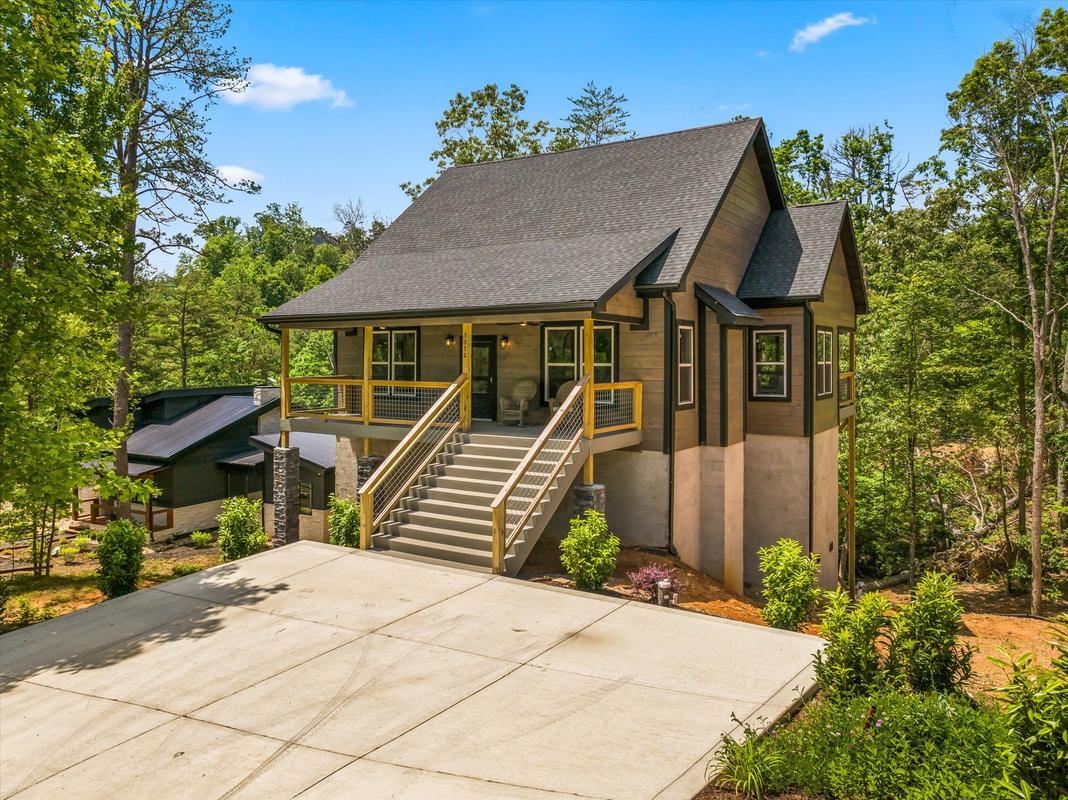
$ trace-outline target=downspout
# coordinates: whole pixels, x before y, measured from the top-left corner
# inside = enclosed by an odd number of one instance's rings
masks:
[[[664,319],[665,341],[664,388],[665,403],[664,422],[664,446],[669,457],[668,503],[667,552],[673,556],[679,555],[673,543],[674,487],[675,452],[675,381],[674,374],[676,307],[669,291],[664,291],[663,296],[665,307]]]
[[[804,338],[803,349],[804,366],[803,377],[803,432],[808,444],[808,554],[813,554],[814,534],[813,526],[814,494],[813,484],[814,476],[813,403],[813,355],[812,351],[813,333],[813,316],[810,301],[805,301],[803,308],[803,334]]]

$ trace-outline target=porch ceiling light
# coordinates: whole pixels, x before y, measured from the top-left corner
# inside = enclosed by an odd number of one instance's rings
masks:
[[[444,343],[446,347],[454,347],[456,342],[455,336],[451,334],[447,334],[444,338]]]

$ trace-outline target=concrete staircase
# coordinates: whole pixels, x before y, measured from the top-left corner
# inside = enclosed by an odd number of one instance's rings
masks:
[[[399,556],[437,563],[444,563],[488,572],[492,570],[492,536],[491,503],[534,443],[535,437],[482,434],[458,434],[417,482],[373,537],[373,545]],[[565,465],[505,559],[503,572],[514,575],[520,568],[580,470],[588,451],[584,441]],[[530,476],[535,483],[538,473],[533,471]]]

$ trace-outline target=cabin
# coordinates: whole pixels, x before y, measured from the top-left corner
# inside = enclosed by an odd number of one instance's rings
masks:
[[[195,530],[216,529],[223,499],[236,495],[262,498],[264,478],[263,464],[242,466],[240,460],[250,454],[249,436],[279,432],[280,392],[278,387],[237,386],[166,390],[139,397],[134,404],[133,429],[127,441],[129,475],[151,480],[161,492],[144,504],[133,503],[130,518],[146,527],[155,542]],[[78,522],[100,526],[115,516],[111,501],[100,498],[96,488],[88,487],[79,491]],[[111,426],[110,400],[102,399],[91,402],[88,417],[103,427]]]
[[[280,440],[273,457],[276,542],[300,535],[295,506],[299,468],[298,433],[329,434],[336,439],[336,492],[362,501],[362,545],[404,556],[514,575],[539,539],[559,540],[573,515],[589,507],[601,509],[624,544],[665,549],[739,593],[760,584],[757,550],[781,537],[792,537],[821,558],[823,585],[837,583],[840,533],[839,451],[853,471],[855,319],[867,306],[864,277],[846,203],[786,207],[762,120],[752,119],[567,151],[451,168],[442,174],[347,270],[262,317],[280,335],[282,364]],[[333,375],[295,375],[289,362],[289,336],[296,329],[330,330],[335,344]],[[844,533],[852,528],[851,478],[846,489]]]

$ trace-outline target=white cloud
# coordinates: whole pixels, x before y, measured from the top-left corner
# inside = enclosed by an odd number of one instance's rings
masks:
[[[234,90],[226,89],[221,93],[224,100],[235,105],[250,105],[267,110],[286,110],[299,103],[313,101],[328,101],[332,108],[351,106],[352,102],[344,90],[334,87],[331,81],[320,75],[307,74],[301,67],[282,67],[267,63],[253,65],[249,70],[246,82]]]
[[[755,53],[757,57],[763,59],[767,59],[770,55],[769,51],[765,50],[759,50]]]
[[[254,170],[238,165],[220,165],[217,169],[217,174],[224,182],[233,187],[239,186],[242,182],[247,181],[253,182],[259,184],[264,181],[264,176]]]
[[[804,51],[807,46],[818,42],[827,36],[842,28],[873,23],[873,19],[865,17],[856,17],[850,12],[842,12],[808,25],[803,29],[796,31],[789,47],[790,51],[799,53]]]

